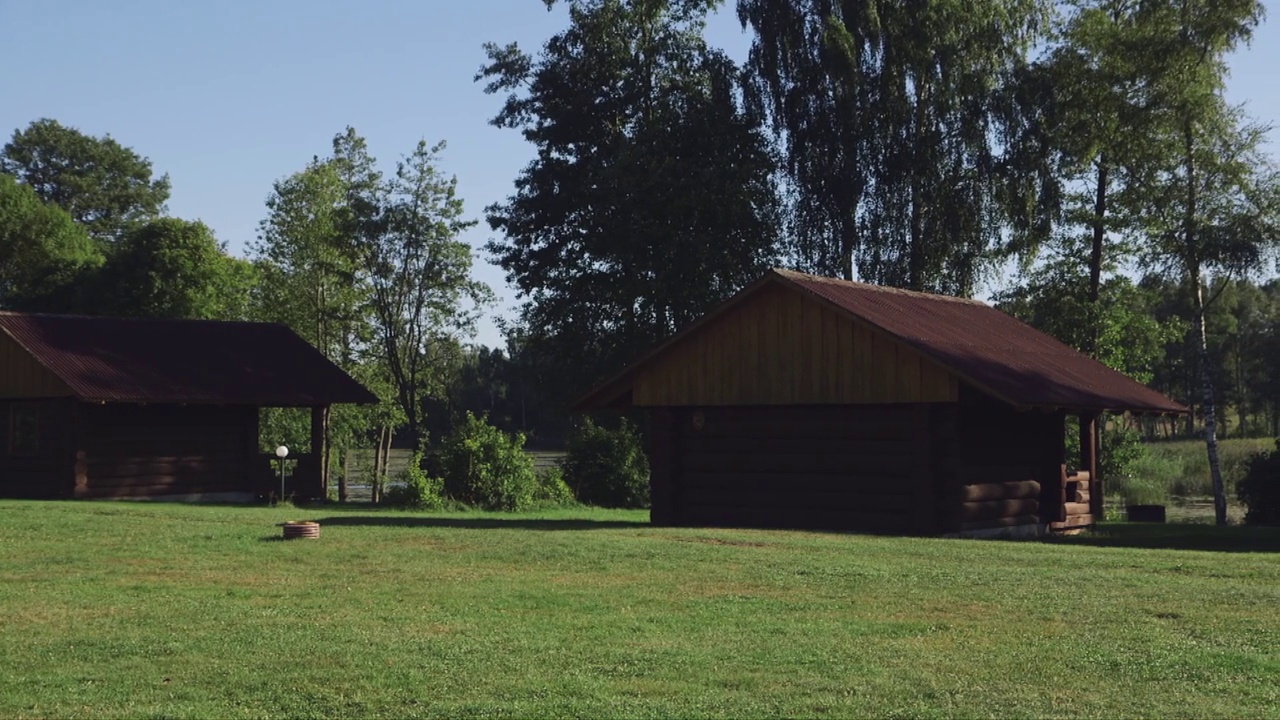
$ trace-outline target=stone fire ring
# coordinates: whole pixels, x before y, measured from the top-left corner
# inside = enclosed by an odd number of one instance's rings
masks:
[[[283,535],[284,539],[293,539],[302,538],[319,539],[320,527],[319,523],[312,521],[288,521],[283,524]]]

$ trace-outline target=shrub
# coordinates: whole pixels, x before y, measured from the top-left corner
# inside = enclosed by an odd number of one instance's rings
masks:
[[[484,418],[467,413],[464,421],[458,424],[444,442],[440,454],[441,467],[445,476],[445,491],[452,499],[487,510],[516,511],[528,509],[533,503],[538,482],[531,459],[523,450],[525,439],[522,434],[509,435],[487,423]]]
[[[1162,475],[1136,430],[1117,421],[1104,426],[1098,460],[1100,475],[1107,484],[1107,491],[1111,498],[1121,504],[1162,504],[1168,501],[1167,478]]]
[[[1280,526],[1280,439],[1277,439],[1276,451],[1257,453],[1250,459],[1247,472],[1237,483],[1237,497],[1248,509],[1244,520],[1248,524]]]
[[[576,504],[576,499],[572,491],[565,481],[563,470],[558,466],[551,466],[537,472],[537,485],[535,491],[535,501],[540,504],[561,507]]]
[[[640,508],[649,506],[649,468],[640,433],[636,427],[624,419],[617,430],[610,430],[599,426],[588,420],[568,441],[566,457],[563,464],[565,480],[576,496],[583,503],[608,507]]]
[[[423,470],[423,455],[420,451],[413,456],[405,469],[399,474],[397,483],[388,486],[384,498],[385,503],[397,506],[436,510],[443,507],[443,495],[444,483],[442,479],[431,477]]]

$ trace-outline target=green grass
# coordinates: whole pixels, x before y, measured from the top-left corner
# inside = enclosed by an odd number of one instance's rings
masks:
[[[1171,511],[1171,519],[1205,522],[1212,522],[1212,484],[1204,442],[1200,440],[1151,442],[1145,445],[1148,452],[1133,465],[1131,478],[1106,478],[1109,498],[1121,512],[1124,504],[1168,504],[1177,508]],[[1244,509],[1235,502],[1235,485],[1247,471],[1249,459],[1257,453],[1274,449],[1275,441],[1269,438],[1255,439],[1228,439],[1219,441],[1220,462],[1230,507],[1230,515],[1237,523],[1243,517]]]
[[[357,717],[361,716],[664,717],[1010,717],[1014,716],[1175,717],[1280,717],[1280,531],[1246,528],[1109,526],[1097,535],[1046,542],[988,542],[766,531],[651,528],[642,513],[581,510],[518,516],[401,513],[352,508],[308,510],[110,503],[0,501],[0,717]],[[280,541],[278,523],[287,519],[321,519],[319,541]]]

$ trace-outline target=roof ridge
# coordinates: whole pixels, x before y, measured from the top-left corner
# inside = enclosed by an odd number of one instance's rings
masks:
[[[911,290],[895,287],[829,277],[811,274],[784,268],[774,268],[770,271],[789,280],[801,280],[861,289],[879,293],[910,296],[935,301],[962,303],[987,308],[994,307],[986,303],[976,299]]]
[[[239,325],[270,325],[287,326],[283,323],[276,321],[236,320],[213,318],[164,318],[104,315],[92,315],[81,313],[53,313],[4,310],[0,310],[0,317],[18,317],[66,319],[119,322],[159,323],[163,322],[176,323],[201,323]]]

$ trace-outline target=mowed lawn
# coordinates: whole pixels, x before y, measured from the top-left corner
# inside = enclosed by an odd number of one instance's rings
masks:
[[[1280,717],[1280,531],[1111,525],[1102,537],[1050,542],[961,541],[795,532],[650,528],[645,513],[583,510],[524,516],[418,514],[354,508],[307,510],[116,503],[0,501],[0,717],[703,717],[1000,717],[1023,716],[1168,717]],[[276,524],[287,519],[321,519],[321,540],[280,541]]]

